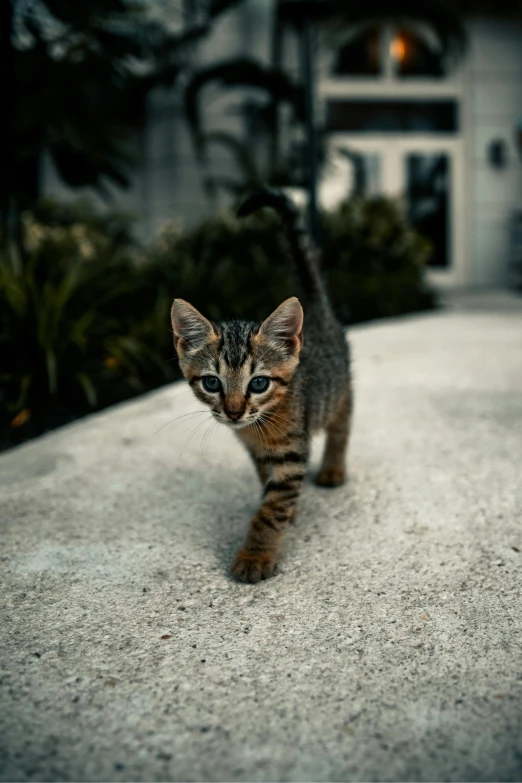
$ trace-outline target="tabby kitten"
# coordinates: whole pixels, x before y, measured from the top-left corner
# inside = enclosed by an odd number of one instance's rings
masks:
[[[250,196],[238,210],[238,216],[247,216],[262,207],[273,207],[284,221],[291,253],[297,269],[304,308],[296,297],[288,298],[261,324],[237,320],[216,324],[210,322],[185,300],[175,298],[171,312],[175,345],[182,372],[200,401],[209,406],[215,419],[231,427],[250,453],[264,488],[261,506],[251,521],[245,544],[236,555],[231,570],[236,579],[247,582],[257,582],[273,575],[287,525],[293,520],[307,464],[311,434],[321,429],[326,429],[327,439],[322,465],[316,479],[318,485],[328,487],[340,486],[345,480],[345,453],[349,434],[352,404],[348,347],[341,326],[334,316],[319,272],[317,255],[307,247],[305,237],[299,227],[299,215],[293,204],[281,192],[265,189]]]

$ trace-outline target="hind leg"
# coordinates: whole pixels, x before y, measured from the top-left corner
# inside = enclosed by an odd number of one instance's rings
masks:
[[[349,391],[341,401],[336,412],[326,428],[327,438],[321,467],[315,479],[317,485],[325,487],[334,487],[342,485],[346,479],[346,451],[350,432],[352,409],[352,397]]]

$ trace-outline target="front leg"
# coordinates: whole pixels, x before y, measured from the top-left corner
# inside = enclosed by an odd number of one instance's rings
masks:
[[[269,462],[271,466],[270,475],[264,489],[262,505],[251,521],[245,545],[237,554],[231,569],[233,575],[242,582],[258,582],[273,575],[276,565],[278,556],[288,524],[294,516],[306,469],[307,448],[294,451],[288,451],[284,454],[271,456]]]

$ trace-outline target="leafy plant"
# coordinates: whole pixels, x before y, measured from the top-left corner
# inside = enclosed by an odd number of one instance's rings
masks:
[[[181,9],[175,0],[164,0],[162,8],[136,0],[32,0],[3,0],[0,4],[0,93],[3,109],[3,131],[0,149],[0,215],[6,223],[7,217],[34,206],[39,195],[41,159],[44,152],[51,157],[60,176],[70,187],[91,186],[107,194],[107,184],[126,186],[130,170],[138,154],[136,135],[144,121],[146,94],[155,86],[171,86],[188,62],[190,49],[208,33],[214,20],[229,8],[237,4],[238,0],[221,0],[208,3],[206,9],[189,15],[180,29]]]
[[[266,157],[262,148],[268,138],[276,139],[277,131],[277,113],[274,108],[280,104],[288,105],[293,124],[302,125],[304,118],[304,95],[301,87],[280,68],[269,67],[250,58],[242,57],[215,63],[194,73],[185,88],[185,112],[200,165],[206,169],[208,147],[212,144],[218,143],[227,147],[233,156],[237,167],[235,178],[214,177],[207,172],[205,183],[209,195],[213,196],[219,186],[235,193],[243,193],[262,182],[268,181],[273,184],[283,181],[286,185],[302,179],[301,171],[287,165],[285,171],[280,170],[280,155],[276,153],[271,160],[270,171],[263,170],[256,158],[256,152],[261,152],[260,158]],[[202,95],[210,84],[216,84],[223,88],[246,88],[255,92],[257,98],[249,97],[240,101],[240,110],[249,129],[246,140],[225,132],[210,133],[205,131]]]
[[[168,290],[172,297],[186,298],[213,320],[233,318],[261,319],[284,298],[290,294],[289,267],[284,240],[277,217],[269,213],[256,215],[247,221],[241,221],[227,211],[216,216],[185,232],[178,231],[175,226],[168,226],[149,253],[149,264],[145,267],[143,284]]]
[[[185,232],[169,223],[150,247],[140,247],[132,237],[130,219],[115,212],[101,215],[86,205],[60,205],[47,200],[23,215],[18,241],[0,241],[0,449],[86,413],[132,396],[178,377],[168,313],[174,296],[187,299],[213,320],[235,318],[261,320],[285,298],[297,292],[284,236],[278,217],[267,210],[242,221],[226,211]],[[430,245],[409,226],[398,203],[383,199],[355,198],[324,218],[324,272],[336,310],[345,322],[395,315],[434,306],[434,297],[424,280],[424,266],[430,254]]]
[[[298,292],[279,219],[267,211],[241,221],[225,212],[184,233],[172,228],[164,233],[149,256],[150,264],[145,271],[147,280],[156,275],[154,286],[161,280],[163,288],[173,295],[188,299],[212,319],[235,317],[261,320],[288,295]],[[425,309],[435,306],[434,293],[426,283],[424,270],[432,252],[430,244],[408,223],[400,203],[383,197],[368,199],[356,196],[334,212],[323,215],[324,238],[323,271],[333,303],[342,321],[350,323]]]
[[[383,197],[366,198],[358,196],[345,203],[336,211],[324,216],[324,270],[334,305],[341,319],[347,323],[397,315],[433,307],[436,303],[434,292],[426,283],[424,270],[432,254],[431,244],[408,223],[400,202]]]
[[[304,114],[304,104],[302,90],[283,72],[265,67],[256,61],[248,58],[236,58],[228,61],[216,63],[195,73],[186,88],[185,93],[185,103],[187,119],[192,130],[196,137],[202,132],[202,120],[199,102],[199,95],[202,89],[210,83],[217,82],[229,87],[251,87],[264,90],[268,95],[276,97],[280,101],[288,102],[293,108],[296,115],[303,120]]]
[[[150,301],[140,300],[141,311],[132,307],[139,298],[136,289],[137,248],[130,234],[128,218],[116,213],[102,217],[86,206],[77,209],[43,202],[34,213],[23,213],[19,243],[3,241],[0,252],[0,439],[15,440],[27,432],[38,433],[56,419],[60,422],[155,386],[173,376],[173,372],[155,349],[155,295]],[[167,322],[163,329],[168,336]]]

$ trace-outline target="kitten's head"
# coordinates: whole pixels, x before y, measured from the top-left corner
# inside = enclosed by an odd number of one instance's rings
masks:
[[[171,311],[174,341],[181,369],[198,399],[209,406],[215,419],[238,429],[252,424],[276,406],[285,394],[299,361],[302,339],[303,311],[297,298],[292,297],[281,304],[261,325],[244,321],[232,321],[219,324],[212,324],[190,304],[180,299],[175,299]]]

